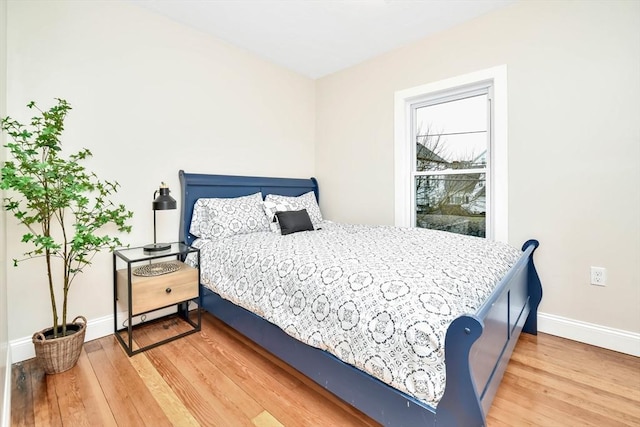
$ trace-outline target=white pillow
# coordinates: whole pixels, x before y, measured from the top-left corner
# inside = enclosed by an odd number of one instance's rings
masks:
[[[221,238],[236,235],[269,230],[269,226],[262,207],[262,194],[259,192],[252,195],[233,198],[203,198],[196,200],[190,226],[190,234],[202,238]]]
[[[315,228],[317,228],[323,220],[314,192],[311,191],[300,196],[294,197],[270,194],[267,195],[263,204],[267,219],[272,231],[276,232],[280,232],[280,228],[278,223],[274,221],[276,212],[301,210],[305,208]]]
[[[280,227],[277,218],[276,213],[279,212],[292,211],[299,210],[296,205],[291,204],[286,202],[278,202],[270,200],[264,200],[263,205],[264,211],[271,230],[272,232],[280,233]],[[268,194],[267,198],[270,196]]]

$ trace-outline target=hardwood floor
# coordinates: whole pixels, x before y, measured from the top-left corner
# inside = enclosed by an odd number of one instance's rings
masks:
[[[378,424],[333,396],[209,315],[204,314],[202,331],[129,358],[112,335],[86,343],[77,367],[64,373],[47,377],[32,359],[12,366],[12,426],[169,426],[252,426],[265,427],[288,426],[374,426]],[[640,426],[640,359],[630,356],[547,335],[533,336],[522,334],[487,418],[488,426]],[[170,319],[146,326],[135,338],[143,345],[170,335],[183,326]]]

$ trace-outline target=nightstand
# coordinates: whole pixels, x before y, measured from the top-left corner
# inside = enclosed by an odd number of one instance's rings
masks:
[[[130,356],[201,330],[201,299],[199,270],[183,263],[187,255],[195,256],[199,266],[199,249],[180,243],[172,243],[170,248],[164,251],[148,253],[141,247],[122,249],[113,251],[114,313],[114,332],[118,340]],[[188,325],[189,329],[157,342],[134,348],[134,333],[139,326],[149,322],[163,320],[172,316]],[[118,320],[118,311],[126,310],[127,318]],[[195,310],[189,310],[190,303],[197,306]]]

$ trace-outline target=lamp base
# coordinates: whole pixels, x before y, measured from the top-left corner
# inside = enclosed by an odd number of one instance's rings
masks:
[[[156,243],[152,244],[146,245],[143,248],[145,253],[151,253],[163,251],[167,250],[171,248],[171,244],[163,243]]]

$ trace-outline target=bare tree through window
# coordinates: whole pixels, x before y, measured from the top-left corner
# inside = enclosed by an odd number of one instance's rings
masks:
[[[487,99],[485,94],[484,99],[476,100],[474,110],[485,109],[476,113],[481,116],[469,120],[467,116],[461,116],[459,120],[439,119],[436,109],[443,104],[437,104],[426,107],[418,129],[415,133],[415,192],[416,226],[426,228],[443,230],[482,237],[486,237],[486,209],[487,191],[486,187],[487,147],[486,107],[482,103]],[[468,109],[470,97],[448,103],[447,108],[454,111],[459,107],[460,114]]]

